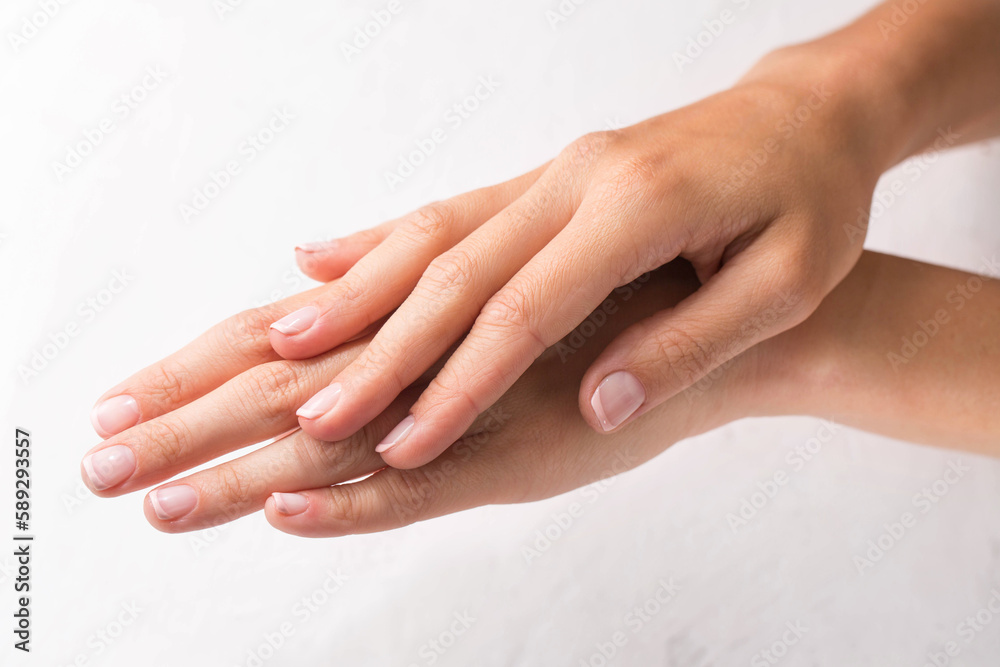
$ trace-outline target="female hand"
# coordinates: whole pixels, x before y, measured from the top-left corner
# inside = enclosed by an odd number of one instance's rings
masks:
[[[697,285],[689,268],[677,266],[662,270],[630,294],[610,297],[616,305],[606,324],[583,344],[573,346],[571,355],[551,350],[442,457],[425,468],[405,471],[386,468],[373,446],[405,413],[411,399],[427,380],[410,389],[359,432],[340,442],[323,442],[299,430],[244,456],[161,485],[148,494],[144,509],[149,522],[163,531],[180,532],[217,525],[266,507],[268,520],[284,531],[313,536],[380,530],[476,505],[546,497],[638,465],[682,437],[702,431],[736,414],[742,403],[728,394],[729,381],[720,381],[694,406],[680,400],[668,410],[670,427],[652,425],[648,433],[628,428],[609,446],[580,419],[575,400],[577,383],[587,364],[614,333],[666,303],[677,302]],[[279,304],[243,313],[223,322],[174,355],[146,369],[108,392],[95,410],[95,427],[110,437],[87,454],[82,465],[83,478],[97,495],[111,497],[143,489],[239,448],[278,436],[295,426],[294,407],[322,384],[323,378],[342,369],[369,344],[370,338],[352,342],[320,357],[302,361],[278,360],[268,346],[266,324],[275,312],[287,312],[316,294],[305,293]],[[342,484],[382,469],[360,483]]]
[[[286,359],[306,358],[332,348],[398,307],[365,352],[299,411],[301,428],[318,438],[341,439],[367,423],[460,338],[466,337],[405,418],[378,447],[389,465],[410,469],[434,458],[500,397],[543,350],[570,332],[615,288],[679,256],[691,261],[703,286],[675,307],[654,312],[613,340],[582,377],[578,403],[585,420],[598,432],[610,431],[653,408],[747,348],[802,321],[857,261],[868,225],[867,213],[876,181],[884,169],[913,154],[991,136],[1000,131],[1000,48],[1000,2],[979,0],[921,3],[920,12],[901,12],[897,1],[887,0],[850,25],[813,41],[778,50],[764,58],[731,90],[620,131],[591,134],[573,143],[548,165],[512,184],[478,191],[435,204],[365,235],[362,244],[376,247],[307,307],[273,326],[273,347]],[[329,254],[347,253],[342,269],[358,258],[356,241],[347,239]]]
[[[548,348],[575,329],[615,289],[679,256],[691,261],[703,285],[675,307],[656,310],[614,339],[580,379],[579,409],[596,432],[611,431],[665,401],[749,347],[802,321],[849,270],[862,252],[861,239],[844,234],[843,224],[867,206],[885,162],[879,144],[858,130],[849,87],[827,82],[820,66],[801,76],[801,60],[781,56],[768,59],[735,88],[620,131],[591,134],[573,143],[551,163],[513,182],[440,202],[357,237],[303,249],[299,257],[346,255],[339,263],[346,274],[305,307],[274,323],[270,337],[273,348],[286,359],[306,359],[348,341],[388,314],[369,346],[297,412],[305,432],[326,441],[346,439],[380,413],[454,344],[464,339],[401,421],[378,448],[387,464],[403,469],[422,466],[447,448]],[[322,279],[341,275],[333,268]]]
[[[390,529],[416,521],[485,504],[524,501],[548,497],[638,465],[677,441],[741,417],[774,414],[814,414],[896,437],[1000,455],[1000,413],[995,408],[1000,339],[982,333],[1000,330],[1000,284],[947,269],[869,253],[806,322],[741,354],[725,367],[654,410],[649,417],[603,437],[581,420],[576,405],[576,383],[605,344],[633,322],[687,297],[698,285],[691,268],[680,262],[660,270],[634,290],[612,295],[589,323],[538,359],[525,375],[442,456],[417,470],[387,469],[372,447],[401,416],[420,385],[410,388],[372,423],[342,442],[321,442],[300,430],[242,457],[165,484],[150,493],[144,506],[148,520],[161,531],[180,532],[213,526],[265,508],[268,520],[281,530],[311,537]],[[145,488],[239,447],[279,435],[294,424],[293,407],[320,384],[324,375],[342,368],[360,353],[369,340],[358,340],[320,358],[299,362],[277,361],[267,345],[266,322],[276,312],[288,312],[316,294],[307,293],[275,305],[231,317],[176,354],[134,376],[106,394],[95,413],[100,431],[120,431],[86,455],[83,477],[98,496],[115,496]],[[947,334],[895,365],[890,356],[928,315],[927,304],[947,298]],[[117,409],[118,427],[109,424]],[[375,472],[360,482],[344,483]]]

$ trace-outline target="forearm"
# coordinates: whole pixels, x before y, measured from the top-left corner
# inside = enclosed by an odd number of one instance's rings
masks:
[[[892,0],[878,6],[848,26],[816,40],[779,50],[767,57],[747,75],[749,79],[799,79],[805,86],[824,85],[836,101],[837,114],[869,150],[868,157],[882,171],[914,154],[983,139],[1000,132],[1000,0]]]
[[[812,414],[868,430],[915,442],[968,449],[995,456],[1000,455],[1000,281],[904,259],[866,252],[852,272],[804,324],[764,344],[767,369],[776,380],[769,385],[771,398],[762,412]]]

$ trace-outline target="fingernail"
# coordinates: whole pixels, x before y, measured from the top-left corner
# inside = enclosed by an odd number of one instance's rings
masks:
[[[131,449],[123,444],[107,447],[85,457],[82,463],[87,476],[93,487],[98,490],[103,490],[118,485],[133,474],[136,466],[135,457]]]
[[[609,432],[624,422],[644,403],[646,396],[643,386],[635,376],[626,371],[619,371],[609,375],[599,384],[592,397],[591,404],[604,430]]]
[[[319,311],[317,307],[310,305],[295,311],[287,315],[270,325],[270,328],[274,329],[283,334],[288,335],[298,334],[310,328],[318,317]]]
[[[308,498],[303,495],[295,493],[286,493],[274,492],[272,495],[277,511],[285,515],[290,516],[299,514],[303,512],[307,509],[309,502]]]
[[[415,419],[413,415],[409,415],[396,426],[383,440],[374,450],[378,453],[382,453],[393,447],[403,440],[415,424]]]
[[[176,485],[151,491],[149,497],[155,513],[160,520],[173,520],[183,517],[192,511],[196,505],[198,499],[196,491],[189,485]]]
[[[329,241],[304,243],[295,247],[295,251],[300,251],[306,253],[310,253],[331,252],[337,245],[337,240],[333,240]]]
[[[340,396],[341,392],[341,385],[337,382],[321,390],[300,407],[296,413],[297,416],[307,419],[314,419],[323,415],[333,408]]]
[[[121,432],[137,424],[140,417],[138,404],[132,396],[122,394],[105,400],[96,405],[92,410],[91,417],[92,426],[99,435],[106,438]]]

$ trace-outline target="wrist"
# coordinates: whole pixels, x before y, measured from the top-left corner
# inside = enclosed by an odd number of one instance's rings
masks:
[[[892,69],[880,66],[872,53],[848,42],[841,34],[836,33],[816,41],[784,47],[768,54],[752,67],[737,85],[778,87],[791,93],[790,106],[818,98],[824,101],[819,109],[809,109],[820,122],[802,124],[811,134],[824,142],[823,149],[849,155],[865,181],[873,185],[883,173],[908,155],[921,122],[918,113]]]

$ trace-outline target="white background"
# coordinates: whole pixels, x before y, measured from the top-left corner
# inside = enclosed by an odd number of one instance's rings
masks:
[[[447,631],[456,612],[477,619],[436,665],[579,665],[619,629],[629,638],[613,665],[747,665],[796,621],[808,630],[781,665],[920,665],[947,641],[960,640],[955,665],[995,665],[1000,654],[1000,618],[965,643],[955,631],[1000,589],[1000,462],[960,455],[972,471],[870,570],[860,575],[852,561],[958,455],[844,430],[743,529],[733,532],[724,518],[785,463],[786,452],[816,434],[821,422],[802,418],[742,422],[678,445],[647,465],[617,479],[541,557],[528,564],[521,552],[580,492],[525,506],[484,508],[378,535],[311,541],[278,534],[258,515],[201,535],[162,535],[141,514],[142,493],[109,501],[89,497],[79,480],[79,458],[97,441],[87,418],[95,397],[140,367],[161,358],[229,314],[308,286],[294,270],[293,245],[360,229],[428,202],[529,170],[582,133],[655,115],[723,88],[770,48],[822,34],[863,12],[868,0],[698,3],[589,0],[555,28],[545,17],[559,2],[402,1],[402,12],[349,63],[340,49],[384,2],[247,1],[222,16],[212,4],[99,0],[66,3],[24,44],[11,44],[42,4],[20,0],[0,5],[0,281],[3,297],[3,508],[10,506],[13,427],[33,431],[35,496],[34,653],[14,652],[6,629],[0,655],[3,665],[250,665],[269,635],[288,622],[295,631],[263,665],[428,665],[426,643]],[[1000,153],[995,145],[970,147],[934,161],[873,226],[869,247],[972,270],[1000,249]],[[501,86],[413,175],[392,192],[382,176],[419,140],[441,125],[447,108],[472,93],[480,76],[493,76]],[[276,107],[296,117],[189,225],[178,212],[227,160],[240,159],[239,144],[265,126]],[[671,57],[726,7],[737,19],[683,72]],[[116,118],[115,130],[61,180],[52,166],[105,118]],[[16,369],[73,321],[81,330],[36,376],[22,381]],[[681,592],[636,633],[625,616],[672,576]],[[115,100],[141,82],[148,66],[168,74],[125,119]],[[104,290],[117,269],[133,278],[94,318],[84,319],[78,304]],[[312,614],[297,613],[296,602],[320,589],[330,570],[349,579]],[[10,550],[0,549],[0,608],[8,628],[13,601]],[[118,634],[123,604],[140,608],[136,620]],[[106,630],[119,635],[108,645],[96,637]]]

